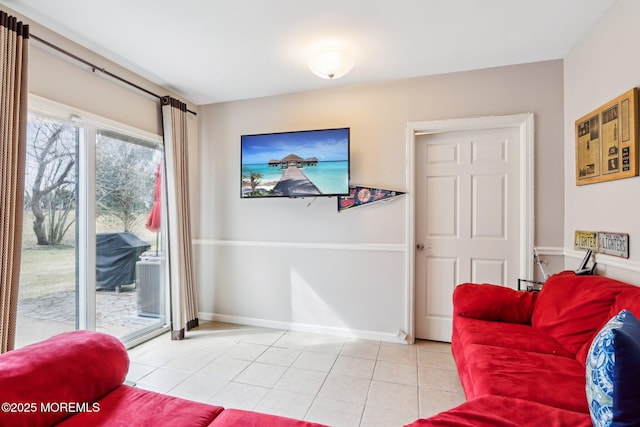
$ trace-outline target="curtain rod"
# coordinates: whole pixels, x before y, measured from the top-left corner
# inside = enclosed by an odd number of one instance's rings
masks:
[[[91,68],[93,72],[99,71],[108,76],[156,98],[161,99],[163,98],[161,96],[132,82],[121,77],[80,57],[57,46],[31,33],[29,37],[85,65]],[[197,116],[196,112],[187,109],[187,112]]]

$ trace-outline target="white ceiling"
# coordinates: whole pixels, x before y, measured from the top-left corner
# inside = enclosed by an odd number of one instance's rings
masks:
[[[563,58],[617,0],[180,0],[3,0],[8,7],[42,24],[200,105],[204,104],[310,90],[336,86],[428,75]],[[305,61],[310,51],[327,41],[348,46],[355,54],[355,69],[341,80],[322,80],[308,71]]]

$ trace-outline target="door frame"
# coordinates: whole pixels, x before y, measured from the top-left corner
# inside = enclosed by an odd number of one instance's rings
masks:
[[[407,341],[413,344],[415,337],[415,251],[416,246],[415,225],[415,172],[416,168],[415,159],[416,136],[430,134],[503,128],[518,128],[520,133],[520,173],[519,177],[520,193],[520,239],[522,243],[519,256],[519,266],[520,274],[525,278],[531,278],[533,274],[534,239],[534,116],[532,112],[523,114],[429,121],[409,122],[406,126],[406,186],[407,190],[406,199],[406,308],[406,327]]]

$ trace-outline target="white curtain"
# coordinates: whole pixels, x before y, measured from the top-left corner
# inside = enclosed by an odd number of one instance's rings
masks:
[[[28,46],[29,29],[15,18],[0,10],[0,82],[1,86],[0,99],[0,353],[14,349],[17,311],[24,203],[24,187],[26,144]]]
[[[195,284],[191,239],[189,184],[187,122],[186,118],[187,110],[187,105],[171,97],[161,98],[164,140],[166,188],[167,194],[168,256],[168,275],[170,282],[171,314],[171,336],[175,341],[185,338],[185,331],[198,326],[198,315],[197,292]]]

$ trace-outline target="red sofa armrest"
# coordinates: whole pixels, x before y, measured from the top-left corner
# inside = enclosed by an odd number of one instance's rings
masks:
[[[83,330],[78,330],[60,334],[40,342],[18,349],[0,355],[0,402],[7,403],[9,411],[0,411],[0,426],[50,426],[58,423],[73,412],[65,406],[58,406],[70,402],[92,407],[92,403],[123,383],[129,367],[129,358],[124,345],[115,337],[98,332]]]
[[[454,315],[483,320],[530,324],[535,301],[537,297],[538,292],[517,291],[506,287],[489,284],[479,284],[465,283],[456,287],[453,294]]]

